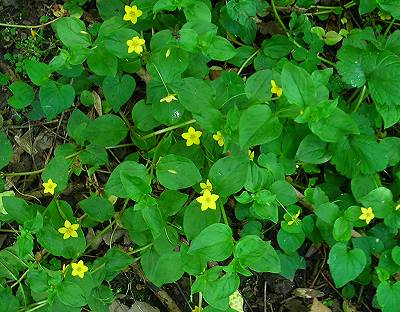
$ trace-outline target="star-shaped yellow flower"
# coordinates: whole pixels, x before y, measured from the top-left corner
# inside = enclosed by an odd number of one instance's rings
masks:
[[[200,138],[202,134],[202,132],[200,131],[196,131],[193,127],[189,127],[188,132],[183,133],[182,136],[186,141],[186,146],[190,146],[194,144],[197,145],[201,144],[200,143]]]
[[[206,183],[201,182],[200,185],[200,186],[202,190],[200,193],[203,194],[205,190],[208,190],[210,193],[212,190],[212,185],[210,181],[209,180],[208,178],[206,181]]]
[[[44,186],[44,193],[49,193],[53,195],[54,195],[54,192],[57,186],[57,184],[56,183],[51,180],[53,179],[48,179],[48,181],[43,183],[42,184],[43,188]]]
[[[275,80],[271,80],[271,92],[272,94],[276,94],[279,98],[282,95],[283,91],[283,89],[277,86]]]
[[[224,138],[220,131],[217,131],[217,133],[213,135],[213,139],[216,141],[217,141],[218,144],[221,148],[224,144]]]
[[[138,54],[141,54],[143,51],[143,45],[145,44],[145,40],[136,36],[129,40],[127,40],[128,49],[128,53],[132,53],[134,52]]]
[[[74,238],[78,237],[77,231],[79,227],[79,224],[71,224],[70,221],[66,220],[65,219],[64,226],[64,227],[59,228],[58,231],[59,233],[64,234],[63,239],[67,239],[71,237],[75,237]]]
[[[255,154],[253,153],[255,152],[249,149],[248,152],[248,157],[250,161],[254,161],[254,156]]]
[[[131,21],[134,24],[138,23],[137,22],[138,17],[142,16],[143,12],[142,11],[138,9],[136,5],[133,5],[132,7],[125,5],[125,12],[126,12],[123,18],[123,20],[127,21]]]
[[[176,96],[176,94],[168,94],[168,95],[161,99],[160,102],[165,102],[169,103],[173,101],[175,101],[178,99],[174,96]]]
[[[77,263],[71,263],[72,269],[72,276],[79,276],[80,278],[84,278],[84,273],[88,271],[88,267],[84,265],[83,261],[81,260]]]
[[[361,220],[365,220],[366,224],[369,224],[375,217],[374,212],[373,214],[373,209],[370,207],[367,208],[361,207],[361,214],[359,218]]]
[[[219,196],[220,195],[213,194],[208,190],[204,190],[204,191],[203,195],[195,199],[201,204],[201,210],[204,211],[210,208],[215,210],[216,208],[216,201],[218,200]]]
[[[301,212],[300,209],[296,214],[292,216],[292,220],[288,221],[288,223],[287,221],[288,225],[291,225],[298,222],[298,218]]]

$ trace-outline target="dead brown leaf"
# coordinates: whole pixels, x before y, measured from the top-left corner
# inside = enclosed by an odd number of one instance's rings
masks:
[[[310,312],[332,312],[330,308],[327,307],[318,300],[319,299],[314,298],[313,301],[313,302],[310,308]]]

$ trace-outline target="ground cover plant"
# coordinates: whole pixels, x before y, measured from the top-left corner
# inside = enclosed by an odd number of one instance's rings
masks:
[[[252,304],[245,285],[263,276],[281,276],[291,281],[304,273],[304,295],[294,294],[316,311],[400,311],[400,247],[397,236],[400,225],[400,135],[400,31],[396,19],[400,18],[400,3],[396,0],[325,1],[302,0],[237,0],[221,1],[199,0],[96,0],[71,0],[52,6],[52,15],[42,16],[37,26],[1,21],[0,84],[7,100],[0,107],[0,233],[2,238],[0,254],[0,311],[109,311],[110,306],[122,293],[115,283],[120,275],[135,271],[147,285],[161,289],[187,281],[182,307],[169,303],[162,308],[171,311],[273,311],[264,283],[252,288],[265,296],[262,304]],[[21,31],[27,39],[18,45],[20,54],[13,54],[5,44]],[[56,127],[49,144],[48,137],[30,127]],[[331,293],[321,293],[316,286],[321,278]],[[26,154],[32,163],[26,171],[21,164]],[[42,159],[34,158],[41,149]]]

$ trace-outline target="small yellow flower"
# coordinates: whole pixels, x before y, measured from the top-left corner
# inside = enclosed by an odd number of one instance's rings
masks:
[[[131,21],[134,24],[138,23],[137,22],[138,17],[142,16],[143,12],[142,11],[138,9],[136,5],[133,5],[132,7],[125,5],[125,15],[123,16],[123,20],[127,21]]]
[[[36,31],[32,29],[31,28],[31,32],[30,30],[32,38],[35,39],[36,39],[37,33],[37,31]]]
[[[365,220],[367,225],[368,224],[372,221],[371,220],[375,218],[375,216],[371,207],[366,208],[362,207],[361,208],[361,214],[359,218],[361,220]]]
[[[296,214],[292,216],[292,220],[288,221],[288,223],[287,221],[288,225],[291,225],[295,223],[298,223],[298,218],[301,212],[300,209]]]
[[[192,308],[192,312],[202,312],[203,310],[204,309],[197,307],[199,306],[195,306],[193,310]]]
[[[86,272],[88,271],[88,267],[84,265],[83,261],[81,260],[77,263],[71,263],[72,269],[72,276],[78,276],[81,278],[83,278],[85,273]]]
[[[248,152],[248,157],[250,161],[254,161],[254,155],[255,157],[254,151],[253,151],[249,149]]]
[[[165,102],[169,103],[173,101],[175,101],[178,99],[174,96],[176,96],[176,94],[168,94],[168,95],[161,99],[160,102]]]
[[[224,138],[220,131],[217,131],[217,133],[213,135],[213,139],[216,141],[217,141],[218,144],[221,148],[224,144]]]
[[[271,80],[271,92],[272,94],[276,94],[279,98],[281,96],[283,92],[282,88],[278,87],[276,84],[275,80]]]
[[[56,183],[51,180],[53,179],[48,179],[48,181],[43,183],[42,184],[43,188],[44,186],[44,193],[49,193],[53,195],[54,195],[54,192],[57,186],[57,184]]]
[[[220,195],[213,194],[208,190],[204,190],[204,191],[203,195],[195,199],[201,204],[201,210],[204,211],[210,208],[215,210],[216,208],[216,201],[218,200],[219,196]]]
[[[74,238],[78,237],[77,230],[79,228],[79,224],[72,224],[67,220],[65,220],[64,225],[64,227],[59,228],[58,231],[59,233],[64,234],[63,239],[67,239],[71,237],[75,237]]]
[[[378,14],[381,20],[383,21],[387,20],[391,20],[391,16],[390,13],[385,13],[387,12],[380,11]]]
[[[396,211],[400,209],[400,203],[396,205],[395,209]]]
[[[69,266],[69,263],[68,265],[64,264],[63,263],[62,269],[63,270],[61,270],[64,277],[65,277],[67,272],[66,272]]]
[[[186,146],[190,146],[194,144],[197,145],[201,144],[200,143],[200,138],[202,134],[202,132],[200,131],[196,131],[193,127],[189,127],[188,132],[183,133],[182,136],[186,141]]]
[[[128,49],[128,53],[130,53],[134,52],[138,54],[141,54],[143,51],[143,45],[145,44],[145,40],[136,36],[129,40],[127,40]]]
[[[200,193],[201,194],[203,194],[205,190],[208,190],[210,193],[212,190],[212,185],[210,181],[209,180],[208,178],[206,181],[206,183],[201,182],[200,185],[200,186],[202,190]]]
[[[234,293],[229,296],[229,307],[235,311],[240,312],[244,312],[243,308],[244,302],[244,300],[242,296],[238,290],[237,289]]]

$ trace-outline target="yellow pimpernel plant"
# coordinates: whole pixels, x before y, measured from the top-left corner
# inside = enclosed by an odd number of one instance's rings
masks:
[[[280,87],[278,87],[275,81],[276,80],[271,80],[271,92],[272,94],[276,94],[279,98],[282,95],[283,91],[284,90]]]
[[[373,214],[373,209],[370,207],[367,208],[361,207],[361,215],[359,217],[360,220],[365,220],[366,224],[369,224],[375,217],[374,212]]]
[[[290,225],[293,225],[294,223],[298,223],[299,220],[298,219],[300,215],[301,211],[299,210],[296,214],[292,216],[292,219],[287,222],[289,226]]]
[[[88,267],[86,266],[82,260],[81,260],[77,263],[71,263],[72,271],[72,276],[79,276],[80,278],[84,278],[84,274],[88,271]]]
[[[221,132],[219,131],[217,131],[217,133],[213,135],[213,139],[216,141],[217,141],[218,144],[221,148],[224,144],[224,138]]]
[[[136,24],[138,19],[138,17],[142,16],[143,12],[139,9],[138,9],[136,5],[130,6],[125,5],[125,15],[123,16],[123,20],[127,21],[131,21],[134,24]]]
[[[178,94],[169,94],[168,92],[168,95],[161,99],[160,98],[160,102],[165,102],[169,103],[173,101],[177,101],[176,95]]]
[[[50,177],[47,182],[42,183],[42,185],[44,188],[44,193],[51,193],[49,194],[54,195],[55,190],[57,186],[57,185]]]
[[[211,192],[212,190],[212,185],[210,181],[209,180],[208,178],[205,183],[203,182],[200,183],[200,186],[202,190],[200,193],[201,194],[203,194],[205,190],[207,190]]]
[[[204,211],[208,209],[216,209],[216,202],[219,198],[219,195],[213,194],[208,190],[204,190],[203,195],[197,198],[195,200],[201,204],[201,210]]]
[[[145,44],[145,40],[136,36],[135,36],[131,39],[127,40],[128,49],[128,53],[132,53],[134,52],[138,54],[141,54],[143,51],[143,45]]]
[[[188,132],[186,132],[182,134],[182,138],[186,140],[186,146],[190,146],[194,144],[197,145],[201,144],[200,143],[200,138],[202,134],[202,132],[200,131],[196,131],[193,127],[189,127]]]
[[[71,224],[71,222],[67,220],[65,220],[64,225],[64,227],[59,228],[58,231],[59,233],[63,234],[63,239],[69,239],[70,237],[77,238],[78,236],[77,229],[78,231],[79,225],[80,224]]]
[[[255,157],[254,151],[250,150],[248,150],[248,157],[250,161],[254,161],[254,155]]]

